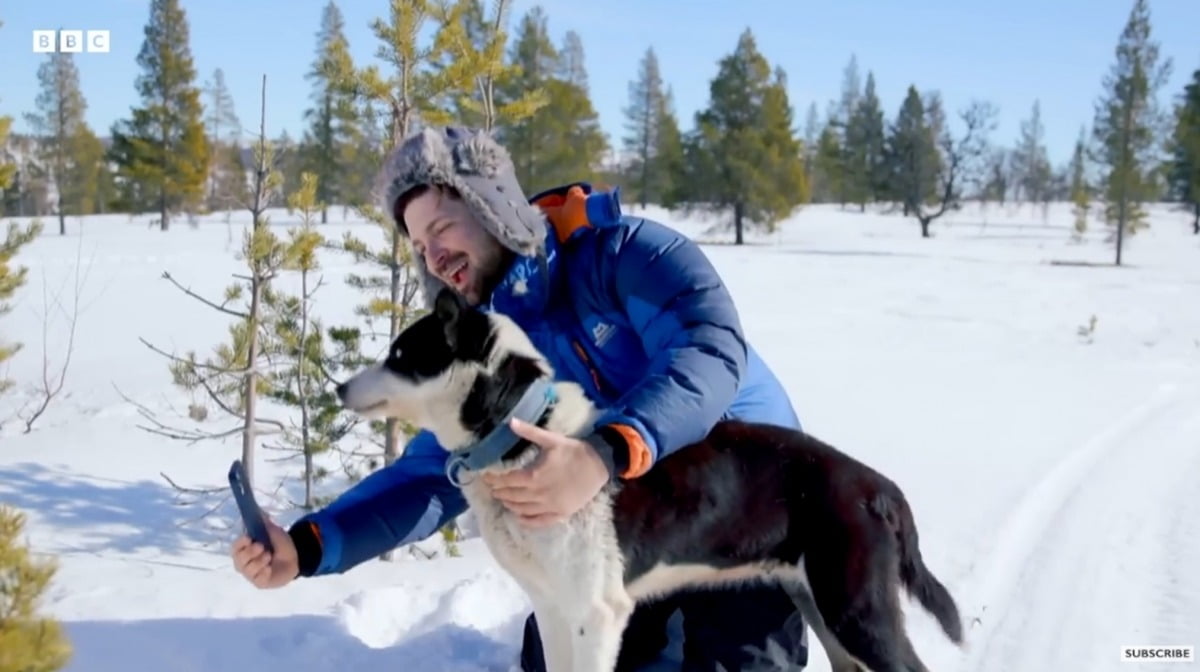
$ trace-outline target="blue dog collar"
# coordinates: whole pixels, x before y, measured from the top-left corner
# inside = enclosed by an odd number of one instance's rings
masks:
[[[456,487],[462,487],[465,483],[458,477],[461,471],[479,471],[497,463],[523,439],[510,428],[510,421],[514,418],[533,424],[541,417],[557,398],[553,383],[549,378],[542,377],[529,386],[511,412],[486,436],[478,442],[466,448],[455,452],[448,460],[446,466],[446,476]]]

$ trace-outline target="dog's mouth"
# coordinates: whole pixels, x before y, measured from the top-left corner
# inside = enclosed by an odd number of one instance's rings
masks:
[[[381,400],[365,406],[348,406],[349,410],[360,415],[369,416],[382,411],[387,405],[387,400]]]

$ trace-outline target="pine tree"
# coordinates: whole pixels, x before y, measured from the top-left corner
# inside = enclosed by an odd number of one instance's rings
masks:
[[[1200,68],[1193,72],[1192,80],[1186,85],[1177,112],[1171,143],[1170,183],[1174,197],[1191,206],[1193,214],[1193,233],[1200,236]]]
[[[625,150],[631,154],[629,169],[631,182],[636,186],[633,190],[636,201],[644,208],[649,202],[661,200],[662,190],[660,186],[663,175],[654,163],[659,145],[657,134],[660,128],[659,116],[665,109],[664,102],[665,92],[656,54],[651,46],[645,52],[639,66],[638,78],[629,84],[629,103],[624,110],[626,121],[625,127],[628,133],[623,140]]]
[[[836,118],[829,116],[821,128],[814,153],[814,174],[812,180],[815,201],[825,203],[836,202],[844,191],[843,182],[845,178],[845,155],[842,148],[840,134],[837,129]]]
[[[801,147],[792,130],[791,116],[782,69],[774,71],[759,51],[752,33],[748,28],[740,36],[735,51],[719,60],[717,75],[710,81],[710,98],[708,106],[697,113],[695,130],[689,139],[689,180],[699,194],[703,194],[706,201],[697,205],[706,209],[732,212],[736,244],[744,244],[744,230],[748,224],[760,224],[770,231],[797,206],[808,199]]]
[[[440,22],[439,36],[448,47],[437,67],[446,73],[446,82],[460,82],[465,90],[456,96],[453,105],[457,119],[464,125],[491,131],[499,126],[516,123],[531,116],[550,101],[541,87],[526,88],[503,100],[498,99],[497,88],[509,88],[514,78],[520,76],[520,66],[505,61],[505,48],[508,41],[507,24],[511,4],[509,0],[494,0],[494,12],[485,18],[482,0],[456,0],[443,6],[437,15]]]
[[[927,93],[925,104],[914,86],[910,86],[889,138],[889,160],[892,188],[903,205],[905,215],[915,217],[920,225],[922,237],[931,238],[931,223],[958,206],[963,197],[964,187],[973,181],[982,181],[988,167],[989,147],[986,137],[995,126],[996,107],[984,101],[973,101],[958,114],[966,129],[957,138],[948,128],[940,97],[936,92]]]
[[[219,67],[214,71],[212,81],[206,83],[203,90],[208,97],[205,118],[205,126],[212,158],[208,178],[208,201],[207,206],[210,210],[229,209],[243,197],[247,190],[238,186],[246,184],[246,172],[241,159],[240,141],[241,137],[241,124],[236,112],[233,99],[226,83],[223,70]]]
[[[803,168],[802,143],[794,134],[794,114],[788,98],[786,72],[780,67],[776,67],[771,81],[764,91],[759,117],[761,160],[759,170],[762,174],[760,188],[755,195],[758,202],[754,217],[764,222],[770,231],[775,231],[775,224],[790,215],[796,207],[811,200],[811,189]]]
[[[669,86],[659,101],[659,108],[656,114],[657,126],[655,130],[656,144],[654,160],[654,174],[659,175],[657,187],[661,190],[657,200],[662,207],[673,208],[686,198],[686,170],[683,139],[673,105],[673,93]]]
[[[938,154],[935,135],[927,119],[926,107],[916,87],[910,85],[900,110],[892,126],[888,142],[889,163],[892,170],[890,182],[894,197],[903,204],[905,217],[910,215],[918,204],[924,203],[933,197],[936,189]]]
[[[1105,219],[1110,226],[1115,226],[1116,265],[1121,266],[1125,237],[1144,227],[1146,214],[1141,205],[1154,196],[1153,172],[1156,168],[1162,121],[1155,94],[1171,73],[1170,58],[1159,64],[1159,45],[1151,39],[1150,13],[1146,0],[1136,0],[1116,47],[1116,61],[1104,79],[1104,94],[1097,103],[1092,133],[1097,147],[1095,160],[1102,169],[1100,186],[1105,202]]]
[[[1012,167],[1017,199],[1030,203],[1037,203],[1047,201],[1052,175],[1052,170],[1044,142],[1045,130],[1041,120],[1040,101],[1035,100],[1030,117],[1020,123],[1020,136],[1016,147],[1012,155]]]
[[[22,248],[41,235],[43,226],[38,219],[23,227],[10,222],[4,240],[0,241],[0,317],[9,312],[12,308],[7,302],[12,298],[17,290],[25,284],[28,270],[25,266],[13,266],[13,259]],[[0,193],[6,193],[16,173],[16,166],[0,161]],[[7,344],[0,339],[0,365],[16,354],[22,347],[19,343]],[[0,115],[0,147],[5,147],[11,126],[12,118]],[[0,376],[0,395],[12,388],[12,382]]]
[[[0,241],[0,317],[9,312],[12,308],[7,302],[26,281],[28,269],[23,266],[13,266],[13,259],[22,248],[40,236],[43,229],[40,220],[35,220],[23,228],[14,222],[9,224],[5,238]],[[21,343],[6,344],[0,339],[0,365],[19,352]],[[2,144],[7,133],[8,117],[0,118],[0,142]],[[9,390],[13,384],[0,376],[0,395]],[[0,188],[4,187],[6,183],[0,180]]]
[[[1069,168],[1070,180],[1070,197],[1073,207],[1074,222],[1073,231],[1073,237],[1080,240],[1087,230],[1087,222],[1090,205],[1091,190],[1087,176],[1087,168],[1086,159],[1087,153],[1085,140],[1087,132],[1082,128],[1074,148]]]
[[[324,8],[318,37],[317,56],[306,78],[313,84],[312,97],[314,105],[304,112],[310,125],[302,141],[304,148],[303,167],[315,175],[318,189],[317,199],[321,204],[321,223],[328,223],[328,205],[335,202],[348,203],[361,201],[366,190],[359,173],[351,169],[361,148],[360,112],[351,88],[344,85],[353,76],[353,67],[343,16],[336,2],[330,0]]]
[[[209,98],[205,116],[205,127],[211,145],[215,146],[228,137],[241,137],[241,124],[236,112],[234,101],[226,83],[223,68],[216,68],[213,73],[213,80],[205,83],[204,92]]]
[[[873,73],[868,72],[865,88],[852,111],[845,133],[845,176],[848,182],[845,188],[847,199],[860,205],[860,210],[865,211],[866,203],[878,200],[885,179],[885,137],[883,113],[876,91]]]
[[[835,127],[839,136],[839,147],[842,152],[841,160],[836,165],[843,171],[836,181],[839,187],[836,199],[843,206],[854,200],[853,190],[856,185],[855,164],[853,154],[855,150],[851,127],[854,113],[862,96],[862,85],[856,55],[852,54],[850,59],[843,71],[842,91],[837,111]]]
[[[0,503],[0,672],[53,672],[66,666],[73,656],[72,647],[60,623],[52,618],[38,615],[39,603],[57,571],[57,564],[51,560],[37,560],[32,556],[30,548],[19,540],[25,525],[25,515],[6,505]]]
[[[983,197],[985,202],[993,201],[1003,206],[1006,202],[1009,191],[1009,166],[1011,159],[1011,153],[1003,148],[997,147],[988,155],[986,170],[986,180]]]
[[[113,124],[111,158],[119,167],[121,198],[125,207],[136,211],[154,206],[159,213],[161,230],[169,230],[170,213],[196,206],[202,199],[208,173],[210,150],[204,131],[199,89],[194,84],[196,73],[189,45],[189,31],[186,15],[178,0],[151,0],[150,19],[145,28],[145,38],[137,59],[142,71],[135,84],[144,105],[133,109],[132,118]]]
[[[559,54],[559,70],[557,78],[585,91],[589,89],[589,82],[585,62],[585,52],[581,36],[575,30],[568,30],[565,34]]]
[[[68,138],[67,153],[71,158],[67,166],[65,183],[61,192],[61,200],[70,206],[69,210],[81,216],[106,212],[113,192],[112,185],[112,174],[105,161],[105,150],[102,142],[86,124],[81,124],[75,133]]]
[[[582,46],[577,43],[572,49],[570,68],[564,67],[562,52],[554,46],[549,34],[548,19],[540,6],[535,6],[522,19],[510,52],[510,60],[519,70],[519,74],[508,81],[498,92],[505,101],[517,99],[527,90],[543,90],[550,103],[537,109],[532,115],[502,127],[497,137],[512,153],[517,178],[528,193],[533,193],[564,181],[589,180],[595,177],[608,144],[587,91],[576,82],[585,81]],[[567,69],[574,73],[571,82],[561,77]]]
[[[57,210],[60,235],[66,235],[66,213],[85,214],[80,206],[80,190],[88,188],[88,180],[94,184],[98,162],[89,165],[82,162],[98,157],[77,154],[87,141],[88,130],[85,121],[86,103],[80,89],[79,74],[72,54],[58,51],[49,54],[37,71],[40,88],[36,101],[37,113],[26,114],[26,119],[39,142],[38,152],[41,163],[49,169],[48,179],[58,196]]]
[[[816,102],[811,102],[806,113],[803,139],[804,143],[804,154],[805,170],[812,194],[810,199],[814,202],[821,202],[825,201],[824,190],[818,175],[817,164],[818,151],[820,143],[822,127]]]

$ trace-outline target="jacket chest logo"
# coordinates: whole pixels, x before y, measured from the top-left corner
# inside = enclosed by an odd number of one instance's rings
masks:
[[[616,327],[611,324],[603,322],[598,322],[591,330],[591,334],[594,345],[598,348],[604,347],[616,332]]]

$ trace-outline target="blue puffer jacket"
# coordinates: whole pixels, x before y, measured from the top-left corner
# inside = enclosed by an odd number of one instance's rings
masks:
[[[547,236],[545,266],[534,258],[519,258],[494,292],[487,308],[507,314],[527,332],[561,377],[578,382],[605,412],[598,424],[614,427],[629,446],[628,467],[620,476],[635,479],[658,459],[704,437],[720,418],[738,418],[799,427],[799,421],[779,381],[744,339],[739,317],[729,293],[700,248],[678,232],[650,220],[621,214],[616,192],[593,191],[588,184],[572,184],[540,194],[531,199],[547,213],[554,234]],[[296,525],[309,524],[320,545],[320,560],[307,574],[341,573],[394,547],[425,539],[466,510],[466,501],[445,475],[446,453],[427,431],[413,437],[398,460],[361,481],[323,509],[301,519]]]

